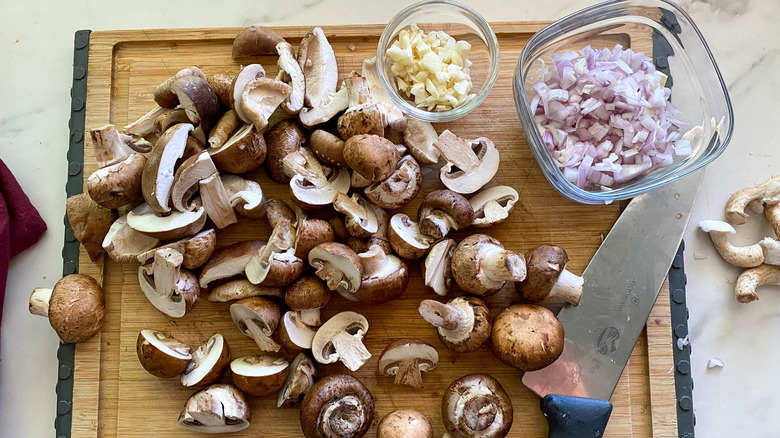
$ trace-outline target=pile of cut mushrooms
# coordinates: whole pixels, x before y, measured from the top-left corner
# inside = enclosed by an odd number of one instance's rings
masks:
[[[245,62],[259,55],[278,55],[278,74],[270,78],[261,64],[249,63],[233,77],[217,72],[208,76],[195,65],[180,70],[153,90],[157,106],[121,131],[109,124],[89,131],[99,168],[87,181],[87,193],[68,199],[68,216],[77,237],[94,261],[103,253],[118,263],[138,263],[138,284],[152,306],[172,319],[184,317],[203,299],[231,303],[228,311],[238,330],[258,345],[254,354],[233,358],[225,337],[218,333],[192,347],[153,328],[140,331],[136,347],[141,366],[156,377],[178,379],[183,386],[202,388],[188,399],[178,420],[182,427],[207,433],[239,431],[249,426],[252,415],[246,397],[278,397],[278,407],[299,406],[301,426],[305,437],[360,437],[373,423],[374,400],[368,388],[346,371],[319,379],[317,366],[341,362],[350,373],[362,368],[372,356],[362,341],[369,330],[369,321],[359,313],[344,310],[323,322],[321,312],[335,293],[350,301],[383,305],[401,297],[409,281],[408,263],[420,260],[424,283],[435,298],[419,302],[419,315],[434,327],[443,346],[458,353],[473,352],[488,342],[497,359],[524,372],[551,364],[563,350],[563,329],[552,310],[566,304],[578,305],[584,280],[565,269],[569,258],[562,248],[546,244],[520,254],[482,231],[507,219],[520,197],[512,187],[489,184],[499,168],[499,151],[489,138],[465,139],[446,129],[439,134],[432,124],[405,117],[390,101],[379,84],[374,59],[367,59],[338,86],[339,73],[334,52],[321,28],[311,30],[296,49],[270,28],[251,25],[234,40],[233,57]],[[504,437],[512,425],[512,403],[499,382],[487,374],[473,374],[456,379],[443,395],[443,422],[451,436]],[[377,373],[394,379],[395,384],[422,388],[424,373],[434,372],[440,357],[436,347],[418,339],[396,339],[378,357]],[[77,336],[63,325],[58,291],[76,283],[63,280],[54,291],[36,290],[31,299],[31,311],[48,316],[64,341],[85,341],[103,326],[103,293],[90,292],[95,303],[76,297],[97,320],[82,322]],[[433,436],[429,420],[416,411],[400,410],[387,414],[378,425],[378,437]],[[267,220],[272,230],[267,240],[246,240],[226,245],[220,242],[221,230],[241,221]],[[392,212],[408,204],[421,193],[424,166],[439,166],[443,188],[426,193],[415,217]],[[525,303],[503,309],[493,321],[483,298],[497,293],[512,283]],[[243,175],[262,167],[272,181],[289,186],[289,200],[266,198],[260,183]],[[450,232],[471,227],[480,230],[456,242]],[[234,384],[214,383],[226,372]]]

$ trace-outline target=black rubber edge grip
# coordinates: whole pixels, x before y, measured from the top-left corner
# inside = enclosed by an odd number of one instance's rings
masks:
[[[684,241],[680,247],[669,271],[669,285],[673,349],[675,389],[677,404],[676,408],[677,412],[678,434],[680,438],[694,438],[695,415],[693,408],[693,382],[690,356],[691,352],[691,347],[688,337],[688,309],[686,303],[686,291],[687,277],[684,270]]]
[[[87,89],[87,73],[90,30],[80,30],[75,33],[74,40],[73,79],[71,91],[71,114],[69,122],[69,146],[67,154],[67,169],[66,196],[70,197],[82,193],[85,122],[85,113]],[[56,438],[70,438],[72,422],[73,378],[75,345],[61,342],[57,351],[58,363],[58,381],[56,387],[57,405],[55,423]],[[65,232],[62,254],[63,258],[63,276],[78,272],[79,252],[79,243],[76,239],[66,215],[64,218]]]

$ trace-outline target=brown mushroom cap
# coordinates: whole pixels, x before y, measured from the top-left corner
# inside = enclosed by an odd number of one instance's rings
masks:
[[[154,99],[160,107],[169,108],[174,108],[179,103],[179,99],[176,94],[171,88],[171,85],[178,79],[189,76],[194,76],[206,80],[205,74],[196,66],[190,66],[179,71],[171,77],[167,79],[156,87],[154,91]]]
[[[87,180],[87,190],[91,198],[99,205],[105,208],[114,209],[135,201],[142,200],[141,187],[141,177],[146,161],[146,156],[136,153],[121,162],[97,170]]]
[[[464,196],[449,190],[435,190],[426,195],[418,210],[418,220],[420,231],[424,234],[428,235],[437,239],[443,238],[448,232],[450,228],[457,230],[471,225],[475,218],[475,213],[468,200]]]
[[[558,282],[559,278],[565,270],[566,265],[568,262],[568,256],[565,250],[557,246],[551,245],[542,245],[533,248],[526,252],[526,256],[527,276],[523,281],[515,283],[516,289],[524,299],[534,302],[540,302],[547,297]]]
[[[343,157],[344,141],[337,136],[327,131],[321,129],[317,129],[310,134],[309,145],[312,151],[319,160],[324,164],[328,166],[344,168],[349,166]]]
[[[242,274],[249,260],[256,255],[265,242],[258,240],[250,240],[248,241],[242,241],[217,249],[206,264],[202,268],[199,278],[200,286],[204,288],[213,281],[231,277]]]
[[[234,384],[243,392],[258,397],[266,397],[275,393],[283,386],[288,374],[289,364],[283,357],[267,354],[262,355],[246,356],[234,360],[230,363],[230,367]]]
[[[510,398],[499,382],[493,377],[487,374],[470,374],[462,377],[454,381],[445,392],[441,406],[442,418],[446,430],[454,438],[464,438],[478,436],[488,438],[497,438],[504,437],[509,433],[513,420],[513,409]]]
[[[288,286],[285,293],[285,302],[290,309],[295,310],[301,310],[318,308],[326,306],[330,302],[331,292],[324,282],[317,277],[312,275],[308,275],[298,279]]]
[[[144,369],[157,377],[168,378],[177,376],[183,372],[189,364],[192,358],[189,346],[186,345],[172,337],[168,337],[157,331],[148,329],[140,330],[137,342],[136,349],[139,360]]]
[[[507,281],[522,281],[525,277],[525,264],[523,255],[505,249],[499,241],[491,236],[484,234],[474,234],[467,237],[460,242],[453,253],[451,264],[453,277],[459,287],[465,291],[476,295],[489,296],[499,292]]]
[[[242,299],[254,296],[271,296],[280,298],[284,297],[282,287],[271,287],[252,284],[248,279],[244,278],[234,280],[212,287],[208,295],[209,301],[218,302],[224,302]]]
[[[407,155],[402,157],[398,162],[396,169],[389,177],[382,181],[373,183],[366,188],[364,192],[367,198],[379,207],[389,209],[397,209],[411,202],[418,195],[421,188],[423,180],[420,166],[416,160],[411,156]]]
[[[382,181],[389,177],[395,170],[399,159],[398,152],[393,143],[383,137],[376,135],[366,134],[351,137],[345,141],[343,152],[343,156],[349,167],[362,176],[370,181]]]
[[[208,151],[215,165],[222,171],[237,174],[242,174],[256,169],[262,165],[266,157],[266,144],[262,135],[258,133],[254,125],[250,124],[244,124],[234,132],[224,144],[218,148],[209,148]]]
[[[208,133],[216,122],[220,115],[220,108],[218,99],[216,95],[209,85],[205,77],[195,76],[184,76],[173,81],[170,88],[176,95],[179,101],[181,107],[185,109],[187,115],[191,122],[200,126],[204,133]]]
[[[491,341],[491,348],[496,357],[506,364],[524,371],[534,371],[545,367],[555,361],[563,351],[564,339],[564,330],[562,324],[550,310],[542,306],[526,304],[512,305],[500,313],[494,320]]]
[[[322,219],[306,218],[298,219],[297,233],[295,243],[295,256],[302,259],[307,259],[309,253],[313,248],[322,243],[334,241],[335,237],[334,231],[331,224]]]
[[[66,199],[66,213],[70,224],[76,238],[84,247],[92,261],[96,261],[100,254],[105,252],[102,243],[109,231],[111,226],[117,217],[115,211],[100,206],[93,201],[87,193],[82,193]]]
[[[368,389],[356,378],[350,375],[342,374],[334,374],[323,378],[314,384],[305,395],[300,408],[300,422],[303,433],[306,438],[323,438],[327,436],[341,438],[355,438],[364,436],[372,423],[374,411],[374,400]]]
[[[377,428],[377,438],[433,438],[433,429],[428,419],[422,414],[414,410],[402,409],[389,412],[380,422]]]
[[[365,252],[358,254],[363,266],[363,273],[360,288],[352,294],[340,293],[348,299],[376,304],[383,304],[398,298],[406,290],[409,280],[409,271],[407,265],[399,258],[392,254],[387,255],[381,245],[373,245]]]
[[[271,337],[276,330],[280,322],[281,312],[279,308],[274,302],[267,298],[260,296],[255,296],[238,300],[230,306],[230,313],[233,321],[243,334],[253,339],[258,346],[263,351],[272,352],[276,352],[281,348]]]
[[[219,73],[207,77],[207,81],[209,85],[215,93],[219,101],[223,108],[229,109],[231,108],[230,95],[232,88],[232,79],[230,76]]]
[[[234,40],[232,48],[232,59],[248,56],[269,55],[274,55],[277,53],[276,48],[277,43],[286,41],[281,36],[272,29],[261,25],[252,25],[240,31]]]
[[[401,213],[397,213],[391,217],[388,229],[388,236],[390,244],[393,250],[401,257],[409,260],[418,259],[424,256],[429,249],[433,239],[421,233],[417,223],[413,222],[406,214]]]
[[[95,279],[89,276],[80,274],[72,274],[62,278],[55,284],[49,302],[48,315],[49,321],[52,327],[63,342],[72,343],[84,342],[102,329],[105,318],[105,303],[104,292]]]
[[[284,172],[283,165],[283,158],[289,154],[296,151],[300,148],[306,137],[302,128],[295,120],[285,119],[272,126],[264,135],[267,148],[267,153],[264,165],[265,170],[269,177],[274,181],[281,184],[289,183],[290,179]]]

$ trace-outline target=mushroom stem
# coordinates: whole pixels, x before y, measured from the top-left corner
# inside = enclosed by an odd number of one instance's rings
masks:
[[[725,261],[733,265],[746,268],[759,266],[764,260],[764,255],[762,247],[758,243],[742,247],[737,247],[728,242],[728,235],[732,234],[736,234],[736,230],[729,224],[725,222],[712,220],[707,220],[699,223],[699,228],[708,233],[717,251]]]
[[[737,278],[735,289],[735,296],[738,302],[743,303],[748,303],[759,299],[755,289],[761,286],[771,284],[780,284],[780,266],[763,264],[746,270]]]
[[[417,358],[408,358],[403,360],[399,364],[393,384],[410,386],[416,388],[423,388],[422,375]]]
[[[465,312],[459,307],[446,304],[433,300],[428,299],[421,302],[419,306],[418,311],[425,321],[434,326],[450,331],[457,329],[465,318]]]
[[[772,227],[776,235],[776,236],[780,237],[780,203],[776,204],[767,205],[764,211],[765,216],[768,220]]]
[[[53,289],[47,288],[35,288],[30,296],[29,305],[29,310],[31,314],[42,316],[48,318],[49,304],[53,291]]]
[[[281,348],[279,344],[274,341],[270,336],[269,329],[252,318],[244,322],[248,330],[248,336],[254,340],[257,345],[262,351],[269,352],[278,352]]]
[[[364,252],[358,254],[363,266],[363,279],[369,278],[375,274],[382,272],[384,268],[388,266],[388,260],[387,255],[379,245],[373,244]]]
[[[526,275],[526,270],[525,261],[523,255],[517,253],[509,250],[504,250],[499,247],[493,247],[482,257],[481,264],[486,277],[493,281],[522,281]]]
[[[345,331],[341,331],[332,338],[332,344],[337,353],[339,358],[350,371],[356,371],[371,358],[371,354],[359,339]]]
[[[564,269],[559,276],[557,283],[553,286],[548,295],[547,298],[556,298],[567,302],[574,306],[578,305],[582,296],[584,280],[583,278],[574,274],[568,270]]]

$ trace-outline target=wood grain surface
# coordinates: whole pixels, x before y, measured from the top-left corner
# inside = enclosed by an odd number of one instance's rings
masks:
[[[107,326],[97,337],[76,347],[72,437],[182,437],[195,435],[175,423],[185,401],[195,390],[181,387],[177,379],[157,379],[143,370],[136,357],[135,344],[140,329],[151,328],[172,335],[194,348],[215,332],[223,333],[235,357],[258,353],[257,347],[234,327],[228,312],[229,303],[211,303],[204,299],[185,317],[174,321],[152,308],[138,287],[136,264],[121,265],[106,259],[92,264],[82,248],[80,272],[95,276],[104,285],[108,305]],[[336,295],[322,317],[347,309],[363,313],[371,325],[364,342],[374,357],[355,374],[371,391],[376,401],[375,421],[368,436],[375,436],[375,425],[386,413],[399,408],[415,408],[430,418],[436,437],[444,434],[439,401],[450,381],[469,373],[488,372],[498,379],[510,395],[515,410],[511,437],[546,437],[547,425],[538,408],[539,398],[520,384],[521,373],[497,361],[487,346],[471,354],[450,353],[438,340],[434,329],[423,321],[416,309],[422,299],[435,297],[421,285],[419,262],[410,262],[411,282],[400,300],[381,306],[349,303]],[[463,138],[490,137],[501,152],[501,165],[493,184],[512,185],[520,194],[520,203],[508,221],[487,231],[509,248],[523,252],[536,245],[549,243],[562,246],[569,252],[571,272],[581,273],[619,214],[617,205],[587,206],[568,201],[548,184],[528,149],[512,99],[512,73],[523,45],[544,23],[495,23],[501,49],[501,74],[488,99],[470,115],[455,122],[436,125],[438,133],[448,128]],[[90,40],[86,130],[111,122],[121,127],[153,108],[152,92],[155,86],[182,68],[196,64],[208,75],[216,73],[236,74],[241,64],[231,58],[231,43],[239,28],[93,32]],[[612,397],[614,409],[606,437],[676,436],[671,334],[668,295],[663,291]],[[438,368],[423,376],[425,388],[418,390],[393,385],[392,379],[376,375],[377,356],[393,338],[416,337],[437,346],[441,359]],[[382,25],[324,27],[336,54],[342,79],[353,69],[359,71],[362,59],[373,56]],[[233,435],[257,437],[302,437],[297,409],[276,409],[276,398],[249,398],[253,420],[250,429]],[[271,230],[266,221],[242,221],[217,233],[219,247],[241,240],[267,238]],[[424,189],[420,196],[402,211],[414,214],[424,193],[442,187],[435,169],[426,170]],[[248,174],[260,183],[268,196],[287,198],[287,188],[270,181],[261,171]],[[493,315],[517,299],[512,285],[487,301]],[[288,27],[275,29],[296,46],[309,27]],[[86,135],[84,177],[98,169]],[[272,78],[277,70],[275,57],[260,57],[241,61],[261,63]],[[347,372],[341,363],[319,367],[323,374]],[[628,35],[620,34],[603,44],[629,43]],[[456,238],[463,238],[469,230],[456,233]],[[219,380],[229,382],[229,374]]]

